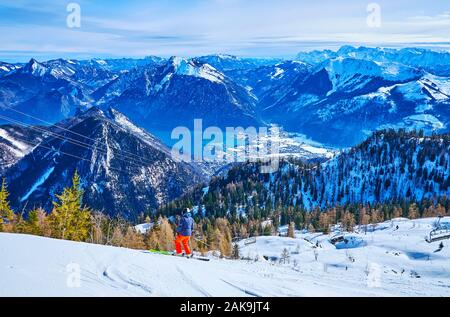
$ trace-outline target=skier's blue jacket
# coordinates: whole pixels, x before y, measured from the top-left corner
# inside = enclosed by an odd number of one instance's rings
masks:
[[[183,236],[191,236],[193,231],[194,223],[194,221],[190,213],[187,212],[182,216],[178,226],[176,230],[177,233]]]

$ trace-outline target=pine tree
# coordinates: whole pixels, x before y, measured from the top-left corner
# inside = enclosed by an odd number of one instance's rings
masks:
[[[12,209],[10,207],[8,199],[9,195],[9,193],[7,189],[7,186],[6,179],[3,179],[2,184],[0,191],[0,231],[4,230],[5,228],[4,224],[12,222],[14,218],[14,213]]]
[[[216,244],[221,253],[221,256],[226,257],[230,256],[232,254],[231,231],[227,219],[223,218],[218,218],[215,222],[216,231],[215,232],[216,240]]]
[[[131,226],[129,226],[124,237],[125,245],[124,245],[126,248],[142,250],[146,248],[143,235],[137,232],[135,228]]]
[[[392,218],[398,218],[402,217],[402,209],[399,207],[394,207],[394,212],[393,210]]]
[[[152,228],[147,234],[145,241],[148,248],[152,250],[161,250],[160,244],[159,241],[159,237],[157,231]]]
[[[372,209],[371,213],[370,220],[372,224],[372,229],[375,230],[375,228],[378,224],[378,223],[382,221],[380,212],[376,209]]]
[[[72,186],[64,189],[62,194],[57,196],[58,202],[53,202],[54,208],[50,217],[55,238],[77,241],[84,241],[88,238],[89,234],[91,215],[90,209],[82,205],[82,198],[83,192],[80,188],[80,177],[76,171],[72,179]]]
[[[287,237],[294,238],[295,238],[295,223],[293,222],[291,222],[288,227]]]
[[[210,248],[214,248],[215,246],[216,237],[216,233],[213,227],[209,222],[206,227],[206,245],[210,246],[208,247]]]
[[[107,234],[105,234],[105,230],[107,233],[111,221],[108,216],[100,212],[96,211],[92,213],[91,218],[91,229],[89,241],[91,243],[98,244],[102,244],[107,243]]]
[[[348,211],[345,211],[342,218],[342,223],[343,229],[347,231],[352,232],[354,227],[355,223],[354,215]]]
[[[324,212],[321,212],[319,218],[319,226],[321,230],[324,234],[328,234],[330,230],[330,221],[328,213]]]
[[[271,236],[273,232],[273,228],[271,224],[266,224],[263,228],[262,235],[265,236]]]
[[[220,251],[220,256],[223,257],[227,257],[231,255],[232,253],[232,247],[231,243],[227,238],[225,234],[218,228],[216,228],[215,233],[216,240],[214,244],[216,249]]]
[[[43,209],[39,208],[40,209],[36,209],[29,212],[28,216],[26,232],[33,235],[45,236],[47,237],[51,235],[51,230],[48,221],[46,212]]]
[[[111,241],[111,245],[118,247],[123,247],[127,244],[125,244],[125,240],[122,228],[120,224],[116,224],[114,227],[112,236]]]
[[[414,220],[412,219],[417,219],[419,216],[417,205],[414,203],[412,204],[411,204],[408,210],[408,218]]]
[[[170,251],[174,249],[174,232],[167,218],[161,218],[159,222],[160,222],[159,239],[159,247],[163,250]]]
[[[13,232],[18,233],[27,233],[27,223],[24,218],[23,216],[23,212],[17,215],[16,215],[13,227]]]
[[[362,207],[360,211],[359,220],[359,225],[363,227],[364,229],[365,235],[367,232],[367,227],[370,221],[370,215],[367,214],[366,209],[365,207]]]
[[[443,216],[441,217],[445,216],[446,212],[444,207],[440,204],[439,203],[436,207],[436,214],[439,216]]]
[[[233,251],[232,256],[233,259],[240,259],[240,255],[239,246],[236,242],[233,247]]]

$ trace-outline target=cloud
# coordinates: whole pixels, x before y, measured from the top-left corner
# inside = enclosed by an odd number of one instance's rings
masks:
[[[445,11],[445,12],[432,16],[425,15],[423,16],[415,16],[408,18],[408,20],[409,24],[417,26],[438,27],[450,27],[450,11]],[[450,30],[446,29],[447,30],[441,30],[448,34]]]
[[[82,12],[82,27],[78,29],[68,29],[65,23],[66,15],[65,5],[71,1],[43,0],[38,5],[28,0],[4,0],[0,6],[0,15],[5,18],[0,21],[0,34],[3,42],[0,48],[0,59],[15,52],[21,60],[28,54],[51,57],[105,56],[184,55],[189,56],[220,52],[241,55],[294,56],[299,50],[325,48],[333,48],[340,44],[406,46],[415,43],[437,45],[450,42],[448,27],[450,23],[450,14],[439,1],[433,0],[412,2],[405,0],[393,1],[383,0],[378,1],[382,9],[382,27],[374,29],[367,26],[366,21],[367,16],[366,3],[356,0],[341,1],[327,0],[313,2],[304,0],[146,0],[122,1],[112,0],[104,1],[73,1],[80,3]]]

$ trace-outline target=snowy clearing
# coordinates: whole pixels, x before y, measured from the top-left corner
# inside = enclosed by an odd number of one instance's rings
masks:
[[[25,151],[29,149],[30,147],[30,145],[28,145],[22,142],[17,140],[13,137],[12,138],[6,130],[0,128],[0,138],[2,138],[8,141],[17,149],[21,151]],[[21,156],[25,155],[21,152],[18,152],[22,155]]]
[[[443,240],[444,248],[438,252],[440,242],[428,244],[424,239],[432,227],[435,218],[411,221],[403,219],[380,224],[365,233],[343,233],[347,243],[341,242],[339,249],[328,241],[335,234],[325,235],[318,233],[298,233],[296,239],[281,237],[257,237],[256,242],[245,245],[245,241],[241,242],[241,256],[248,257],[253,260],[226,260],[213,258],[208,262],[155,254],[134,250],[51,239],[26,235],[0,233],[0,296],[233,296],[439,296],[450,296],[450,249],[449,240]],[[289,259],[282,265],[279,259],[285,247],[289,252]],[[443,218],[443,224],[450,223],[450,218]],[[259,261],[253,261],[258,255]]]

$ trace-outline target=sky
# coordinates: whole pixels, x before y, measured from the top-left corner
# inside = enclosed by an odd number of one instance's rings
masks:
[[[56,58],[73,58],[78,59],[91,58],[142,57],[150,55],[167,56],[195,56],[220,53],[242,56],[290,58],[299,52],[317,49],[336,49],[345,44],[389,47],[424,46],[436,49],[450,50],[450,0],[380,0],[376,1],[352,0],[133,0],[65,1],[61,0],[0,0],[0,61],[28,61],[31,57],[41,60]],[[80,10],[80,27],[69,27],[67,23],[68,14],[67,7],[70,3],[78,3]]]

